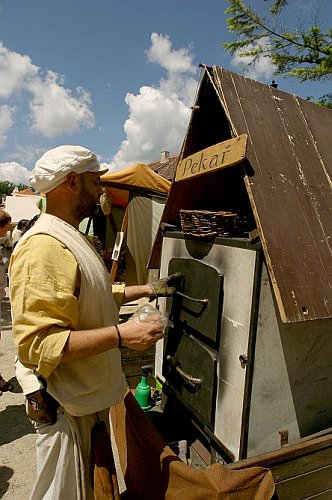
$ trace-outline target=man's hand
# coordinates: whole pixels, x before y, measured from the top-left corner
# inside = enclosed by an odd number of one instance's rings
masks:
[[[130,319],[127,321],[118,325],[120,332],[122,346],[138,351],[143,351],[156,344],[158,340],[162,339],[164,336],[163,332],[164,326],[159,314],[149,316],[149,317],[139,323],[137,323],[135,319]]]
[[[176,272],[176,273],[164,278],[160,279],[148,284],[151,288],[153,293],[150,296],[150,298],[165,297],[169,297],[175,294],[178,288],[180,287],[183,276],[181,272]]]

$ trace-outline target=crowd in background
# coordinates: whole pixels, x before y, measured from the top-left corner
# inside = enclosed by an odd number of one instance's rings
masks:
[[[5,298],[6,294],[7,280],[7,274],[8,264],[13,245],[11,217],[6,211],[2,210],[0,212],[0,319],[1,317],[1,301]],[[12,390],[13,388],[12,384],[8,382],[4,379],[0,372],[0,396],[3,392]],[[0,339],[1,337],[1,327],[0,329]]]
[[[10,257],[12,252],[20,238],[31,226],[35,221],[35,216],[32,220],[24,219],[20,220],[17,225],[13,224],[10,214],[3,209],[0,209],[0,321],[1,319],[1,302],[6,296],[6,289],[8,285],[8,279],[7,274]],[[11,391],[13,388],[12,384],[4,379],[1,374],[1,365],[0,368],[0,397],[4,391]],[[0,327],[0,340],[1,338],[1,325]]]

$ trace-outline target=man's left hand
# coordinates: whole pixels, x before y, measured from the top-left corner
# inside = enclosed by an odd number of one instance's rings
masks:
[[[160,279],[148,284],[152,289],[153,293],[150,296],[150,298],[164,297],[168,297],[173,296],[181,285],[181,282],[184,275],[180,272],[176,272],[176,273],[164,278]]]

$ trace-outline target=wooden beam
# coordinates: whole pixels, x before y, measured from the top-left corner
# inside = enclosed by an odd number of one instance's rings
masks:
[[[327,448],[332,448],[332,432],[324,436],[313,438],[304,438],[292,444],[287,445],[277,450],[272,451],[259,455],[238,461],[231,464],[227,464],[226,467],[235,470],[249,467],[258,466],[270,468],[280,464],[308,454],[314,453]]]
[[[128,206],[127,206],[122,222],[120,233],[121,231],[123,234],[123,239],[125,238],[127,230],[128,224]],[[113,283],[115,279],[118,268],[119,262],[119,258],[113,261],[111,270],[110,274],[112,284]],[[122,244],[121,242],[120,248],[118,250],[118,258],[119,256],[120,258],[120,253]]]

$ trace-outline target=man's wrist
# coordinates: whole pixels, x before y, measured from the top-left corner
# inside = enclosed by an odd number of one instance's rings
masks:
[[[156,294],[154,289],[152,285],[148,283],[145,285],[147,292],[146,290],[146,295],[144,296],[149,297],[156,297]]]

